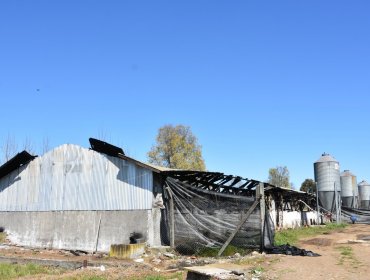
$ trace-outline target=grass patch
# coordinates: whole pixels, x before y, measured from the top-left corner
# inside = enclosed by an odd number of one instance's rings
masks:
[[[251,273],[252,279],[264,279],[259,277],[263,276],[262,275],[262,273],[266,271],[264,267],[262,266],[255,266],[257,267],[253,267],[250,272]]]
[[[263,264],[265,261],[266,260],[265,257],[256,257],[258,258],[253,257],[249,258],[248,257],[246,258],[238,259],[232,262],[239,265],[250,266],[254,266]]]
[[[222,247],[201,247],[203,248],[199,248],[195,255],[201,257],[217,257],[218,253],[221,248]],[[241,255],[245,255],[251,252],[250,250],[245,250],[247,249],[237,247],[230,245],[228,246],[227,246],[222,255],[223,256],[231,256],[237,254],[235,253],[239,253]]]
[[[261,273],[265,271],[265,268],[261,266],[257,266],[257,267],[252,268],[252,273],[257,274]]]
[[[329,223],[331,224],[327,224],[324,226],[318,226],[294,229],[290,229],[279,231],[275,233],[275,240],[274,244],[277,246],[287,244],[293,245],[297,245],[298,241],[303,238],[309,237],[322,234],[327,234],[334,231],[339,231],[345,228],[348,224],[341,224]]]
[[[177,273],[165,276],[161,275],[152,275],[142,276],[138,278],[138,277],[129,278],[129,280],[170,280],[168,279],[174,280],[172,279],[182,280],[183,278],[183,273],[181,272],[179,272]]]
[[[339,247],[337,248],[341,251],[341,255],[347,257],[352,257],[353,255],[353,251],[351,247],[347,246],[342,246],[344,247]]]
[[[346,246],[342,246],[335,248],[340,251],[340,254],[341,256],[338,263],[336,264],[341,265],[342,265],[345,263],[350,263],[354,268],[358,268],[361,264],[361,262],[356,259],[354,255],[352,247]]]
[[[147,276],[147,277],[143,279],[145,280],[161,280],[176,279],[180,280],[183,279],[183,275],[180,271],[180,273],[177,273],[173,275],[165,276]]]
[[[69,277],[62,277],[57,279],[70,280],[103,280],[116,279],[137,280],[170,280],[168,279],[174,280],[174,279],[178,280],[182,280],[183,278],[183,274],[182,272],[178,272],[174,274],[163,275],[156,273],[158,274],[152,274],[136,276],[127,277],[121,278],[118,274],[114,276],[88,275],[80,275]]]
[[[43,274],[50,275],[54,275],[61,274],[64,270],[60,269],[43,266],[37,265],[31,263],[23,265],[15,264],[0,263],[0,279],[15,279],[26,276],[38,275]]]
[[[64,280],[107,280],[107,278],[102,276],[92,275],[84,275],[80,276],[72,277],[61,278]]]

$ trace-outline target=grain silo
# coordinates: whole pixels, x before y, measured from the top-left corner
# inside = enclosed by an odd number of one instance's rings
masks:
[[[341,188],[341,193],[342,205],[346,207],[357,208],[358,208],[358,194],[357,177],[352,173],[348,170],[344,170],[341,174],[340,176]]]
[[[364,180],[358,184],[359,196],[360,203],[359,208],[364,209],[369,209],[370,203],[370,184],[366,181]]]
[[[331,212],[336,212],[336,208],[340,209],[340,193],[341,189],[340,182],[340,169],[339,162],[333,157],[328,154],[324,153],[314,164],[314,169],[315,181],[317,185],[319,199],[320,199],[322,207]],[[335,191],[337,192],[337,196],[335,196]]]

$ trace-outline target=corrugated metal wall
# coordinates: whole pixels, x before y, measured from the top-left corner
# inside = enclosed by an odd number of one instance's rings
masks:
[[[0,211],[42,211],[75,210],[128,210],[151,209],[153,181],[152,171],[140,167],[125,160],[105,155],[74,145],[67,145],[61,146],[34,160],[27,165],[16,170],[0,180]]]

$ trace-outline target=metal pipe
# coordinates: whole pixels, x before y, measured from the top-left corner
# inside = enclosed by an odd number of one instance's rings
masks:
[[[318,193],[317,182],[313,182],[315,183],[316,191],[316,203],[317,219],[317,225],[319,225],[320,224],[319,219],[320,212],[319,205]]]
[[[338,199],[337,186],[335,181],[334,183],[334,190],[335,202],[335,206],[336,210],[335,208],[336,216],[336,223],[339,224],[339,214],[338,203]]]

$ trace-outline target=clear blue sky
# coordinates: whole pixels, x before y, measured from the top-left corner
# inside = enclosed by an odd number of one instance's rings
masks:
[[[88,138],[104,135],[112,143],[123,147],[128,154],[140,160],[146,160],[146,154],[154,142],[158,128],[165,124],[184,124],[190,126],[202,146],[207,169],[266,181],[269,168],[285,164],[291,172],[291,180],[298,188],[305,178],[313,178],[313,163],[324,152],[330,153],[340,161],[342,169],[350,169],[361,179],[370,180],[369,117],[370,95],[370,1],[106,1],[29,1],[5,0],[0,2],[0,76],[1,116],[0,141],[11,134],[21,146],[27,137],[37,149],[46,136],[52,147],[65,143],[73,143],[88,147]]]

